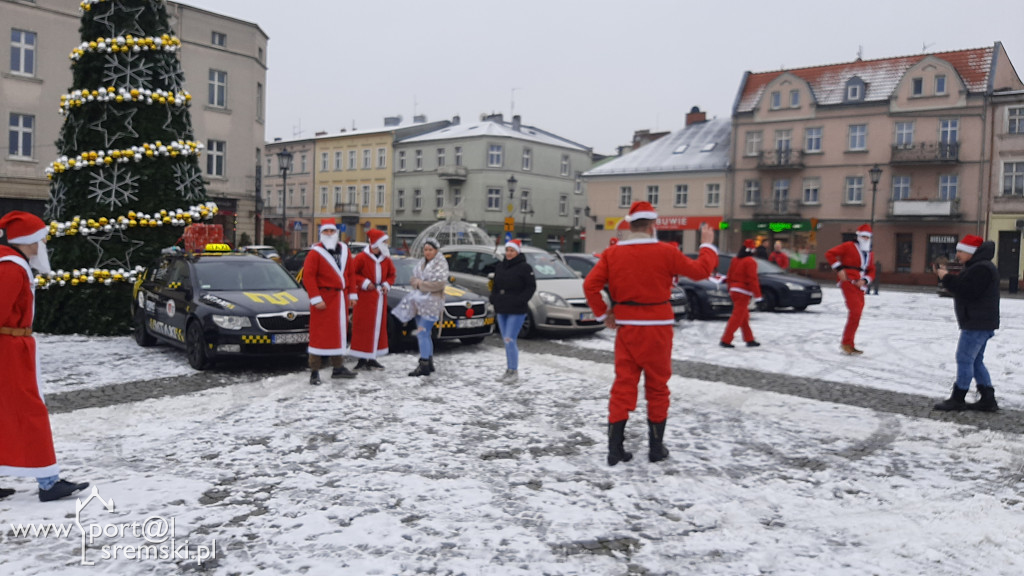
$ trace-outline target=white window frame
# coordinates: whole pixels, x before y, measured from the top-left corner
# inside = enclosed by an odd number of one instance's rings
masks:
[[[805,129],[805,152],[810,153],[822,153],[823,127],[809,127]]]
[[[462,151],[463,151],[461,146],[454,146],[454,154],[455,166],[462,166]]]
[[[950,201],[958,199],[959,179],[959,174],[943,174],[939,176],[939,200],[944,201]]]
[[[353,185],[349,185],[347,188],[347,204],[354,206],[358,205],[357,199],[358,193],[357,187]]]
[[[660,197],[660,185],[647,185],[647,200],[652,206],[657,207]]]
[[[462,202],[462,192],[461,188],[457,187],[452,188],[453,207],[458,207]]]
[[[490,167],[502,167],[503,163],[503,146],[500,144],[489,144],[487,156],[487,165]]]
[[[760,204],[761,186],[760,181],[755,179],[749,179],[744,181],[744,205],[751,206],[756,206]]]
[[[846,90],[846,100],[851,101],[857,101],[862,98],[861,85],[856,83],[847,85]]]
[[[569,176],[571,171],[570,158],[569,154],[563,154],[561,158],[561,162],[560,173],[561,176]]]
[[[519,209],[520,213],[527,213],[530,209],[530,190],[521,190],[520,194]]]
[[[406,171],[407,167],[406,158],[406,153],[403,149],[398,152],[398,171],[402,172]]]
[[[437,164],[438,168],[445,166],[446,160],[446,148],[437,148],[436,152]]]
[[[8,151],[8,157],[14,159],[32,159],[34,152],[34,139],[35,115],[16,113],[12,112],[9,116],[9,132],[8,143],[13,139],[16,143],[16,148],[12,149]]]
[[[707,183],[705,186],[705,207],[718,207],[721,203],[721,183]]]
[[[416,149],[414,152],[414,171],[423,171],[423,153],[422,149]]]
[[[405,211],[405,189],[398,189],[396,195],[396,211]]]
[[[776,90],[770,93],[770,109],[775,110],[781,108],[781,91]]]
[[[329,167],[329,154],[326,152],[321,152],[321,171],[327,171]]]
[[[367,148],[362,150],[363,154],[363,158],[362,169],[367,170],[373,168],[372,159],[372,150]]]
[[[566,194],[560,194],[559,199],[559,216],[567,216],[568,212],[569,196]]]
[[[343,155],[343,151],[334,151],[334,171],[342,171],[344,164]]]
[[[342,186],[334,186],[333,190],[334,206],[338,206],[343,204],[342,199]]]
[[[1007,134],[1024,134],[1024,107],[1011,107],[1007,109]]]
[[[444,189],[435,189],[435,210],[444,210]]]
[[[363,185],[361,190],[362,194],[362,201],[361,205],[366,208],[369,208],[371,205],[371,185]]]
[[[632,202],[632,186],[620,186],[619,203],[619,208],[627,208],[631,206]]]
[[[356,150],[348,150],[348,170],[356,170],[358,161],[358,155]]]
[[[790,100],[789,104],[790,108],[800,108],[800,91],[795,89],[790,91]]]
[[[906,175],[897,175],[892,177],[891,188],[892,192],[892,200],[897,201],[907,200],[910,198],[911,188],[911,177]]]
[[[264,92],[263,84],[257,81],[256,88],[256,115],[257,121],[263,122],[265,118]]]
[[[915,123],[911,121],[912,122],[897,122],[895,125],[895,146],[899,149],[908,149],[914,147],[914,139]]]
[[[522,171],[532,171],[532,150],[528,147],[524,147],[522,157]]]
[[[674,192],[674,207],[686,207],[688,203],[688,184],[676,184]]]
[[[1002,174],[1003,174],[1002,196],[1020,196],[1024,195],[1024,161],[1016,162],[1004,162]]]
[[[911,96],[923,96],[924,87],[924,79],[920,77],[916,77],[911,79]]]
[[[376,190],[377,201],[376,203],[377,207],[382,208],[386,205],[386,185],[382,184],[378,184]]]
[[[805,178],[802,184],[802,203],[805,205],[816,205],[820,204],[820,193],[821,183],[819,178]]]
[[[223,140],[217,140],[211,139],[207,141],[207,146],[204,152],[207,158],[207,166],[206,175],[221,178],[226,177],[226,148],[227,142]]]
[[[763,137],[762,131],[756,130],[758,131],[749,131],[745,133],[744,155],[749,157],[758,156],[760,155],[762,147]]]
[[[845,180],[844,191],[844,204],[853,205],[864,205],[864,176],[847,176]]]
[[[226,94],[228,73],[225,71],[209,68],[208,101],[208,105],[215,108],[227,108],[227,99]]]
[[[867,124],[850,124],[848,130],[848,150],[853,151],[862,151],[867,149],[866,143],[867,139]]]
[[[934,79],[935,95],[945,95],[947,92],[947,79],[945,75],[936,75]]]
[[[387,169],[387,149],[383,147],[379,147],[377,150],[377,169]]]
[[[774,136],[775,140],[775,145],[774,149],[777,151],[786,150],[792,150],[792,129],[781,129],[779,130],[775,130]]]
[[[329,206],[328,202],[329,194],[329,188],[326,186],[321,186],[320,191],[320,204],[321,210],[325,210]]]
[[[211,31],[211,44],[217,46],[226,47],[227,39],[227,35],[228,34],[216,31]]]
[[[422,210],[422,190],[416,187],[413,191],[412,210],[417,212]]]
[[[12,28],[11,51],[11,61],[12,66],[10,72],[15,75],[34,77],[36,75],[37,63],[37,59],[38,33],[22,29]],[[12,36],[17,33],[20,39],[16,40]],[[17,64],[17,69],[12,65]]]
[[[501,210],[502,188],[487,188],[487,204],[486,211],[497,211]]]

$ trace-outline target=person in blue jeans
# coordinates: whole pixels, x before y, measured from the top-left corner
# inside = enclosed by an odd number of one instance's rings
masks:
[[[989,373],[984,364],[984,355],[988,341],[992,338],[999,327],[999,273],[992,260],[995,254],[995,243],[973,235],[967,235],[957,244],[956,259],[965,266],[959,274],[950,274],[944,265],[937,266],[935,270],[943,287],[953,294],[955,312],[960,330],[959,340],[956,352],[957,374],[950,398],[935,405],[934,409],[942,411],[973,410],[991,412],[998,410],[993,384]],[[965,398],[973,379],[981,399],[974,403],[966,403]]]
[[[522,247],[520,239],[513,239],[505,244],[505,258],[497,263],[494,274],[490,300],[496,311],[498,326],[505,345],[507,369],[497,381],[510,384],[518,379],[518,352],[517,339],[528,312],[528,303],[537,289],[534,271],[522,253]]]

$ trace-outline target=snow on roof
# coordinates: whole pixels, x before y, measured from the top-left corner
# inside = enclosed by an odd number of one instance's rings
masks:
[[[410,143],[480,137],[498,137],[511,138],[535,142],[563,148],[569,148],[589,153],[591,149],[583,145],[561,137],[535,127],[521,124],[518,130],[514,129],[512,123],[504,121],[500,116],[473,123],[457,124],[414,137],[401,140],[405,143]]]
[[[883,101],[889,98],[904,75],[909,69],[926,58],[933,57],[949,62],[956,70],[970,92],[986,92],[989,83],[994,47],[973,49],[858,61],[805,68],[748,74],[742,87],[734,113],[751,112],[759,101],[767,85],[782,74],[789,73],[808,82],[818,105],[839,104],[843,102],[846,82],[857,76],[867,84],[867,90],[863,101]]]
[[[643,173],[685,172],[723,170],[727,168],[730,160],[731,119],[713,119],[683,127],[651,143],[583,173],[585,177]]]

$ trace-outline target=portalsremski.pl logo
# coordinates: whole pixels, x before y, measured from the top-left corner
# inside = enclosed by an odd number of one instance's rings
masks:
[[[216,558],[216,539],[208,545],[190,545],[190,541],[178,542],[175,536],[175,517],[151,516],[142,521],[116,522],[83,519],[83,513],[95,498],[110,515],[114,514],[114,503],[112,499],[104,500],[94,486],[91,493],[85,500],[76,499],[75,523],[21,524],[10,524],[13,536],[27,538],[45,538],[49,537],[66,538],[79,537],[81,542],[81,565],[95,565],[97,560],[168,560],[176,562],[195,560],[198,565]]]

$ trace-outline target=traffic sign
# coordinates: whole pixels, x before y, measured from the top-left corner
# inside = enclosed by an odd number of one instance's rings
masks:
[[[505,241],[508,242],[512,240],[513,238],[513,233],[511,232],[506,232],[505,235]]]
[[[514,232],[514,218],[510,217],[506,217],[504,220],[504,232]]]

